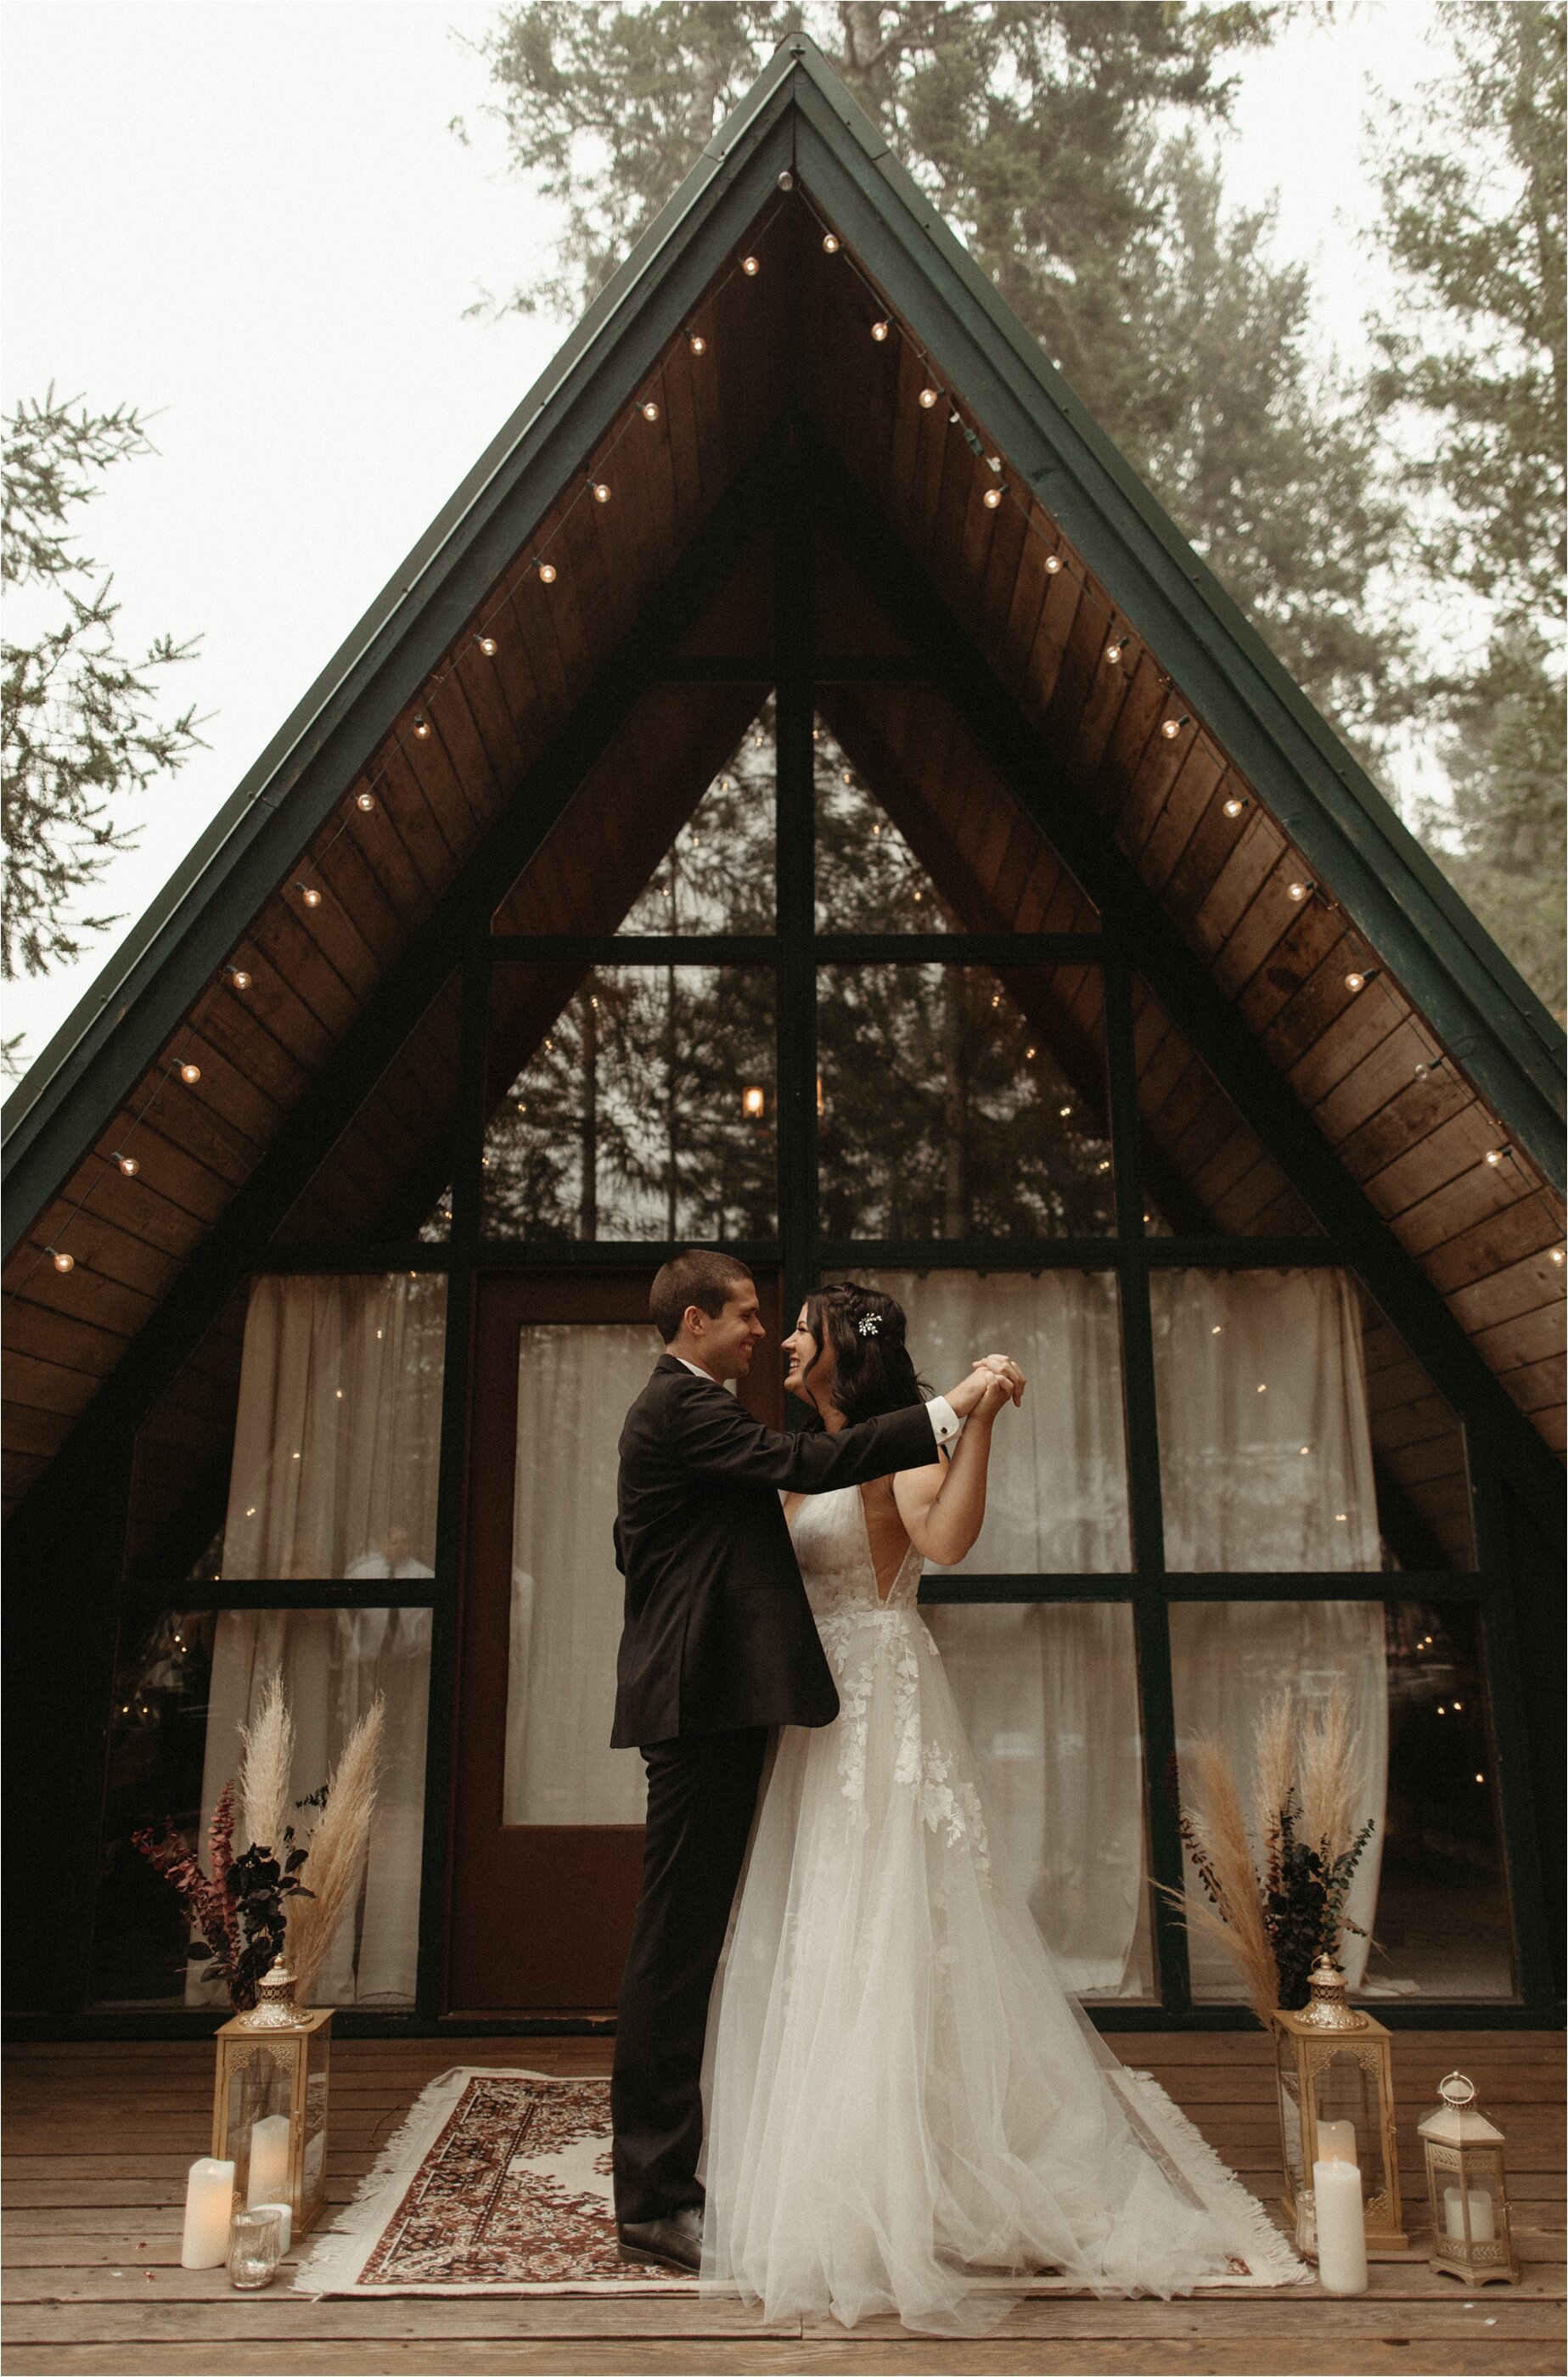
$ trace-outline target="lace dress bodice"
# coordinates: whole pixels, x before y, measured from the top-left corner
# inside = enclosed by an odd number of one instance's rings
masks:
[[[820,1622],[840,1609],[873,1607],[885,1610],[914,1609],[922,1566],[921,1555],[910,1545],[885,1599],[880,1595],[862,1493],[857,1486],[804,1499],[790,1523],[792,1539],[811,1607]]]

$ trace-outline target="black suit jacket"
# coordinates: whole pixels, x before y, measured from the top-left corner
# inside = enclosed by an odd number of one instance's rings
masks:
[[[680,1737],[744,1727],[830,1724],[840,1705],[797,1567],[779,1498],[780,1491],[823,1492],[936,1461],[933,1426],[923,1405],[912,1406],[832,1434],[773,1431],[750,1416],[731,1393],[665,1354],[628,1413],[621,1437],[615,1547],[627,1583],[612,1747],[650,1745]]]

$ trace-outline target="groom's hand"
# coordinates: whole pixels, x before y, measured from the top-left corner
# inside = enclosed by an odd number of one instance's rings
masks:
[[[990,1355],[976,1361],[967,1378],[946,1392],[946,1400],[959,1418],[966,1418],[976,1408],[987,1387],[999,1379],[1006,1385],[1011,1400],[1016,1404],[1021,1402],[1025,1383],[1023,1374],[1011,1358],[1001,1355]]]

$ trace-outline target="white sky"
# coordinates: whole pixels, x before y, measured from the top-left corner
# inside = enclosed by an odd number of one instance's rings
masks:
[[[201,633],[199,656],[172,678],[171,694],[209,714],[206,749],[145,799],[141,848],[117,862],[91,903],[126,918],[72,969],[6,986],[5,1028],[36,1055],[555,351],[566,324],[462,318],[478,290],[513,287],[551,235],[550,217],[504,169],[499,133],[482,123],[486,77],[470,48],[496,10],[456,0],[9,0],[0,12],[0,407],[45,390],[154,412],[157,456],[118,467],[84,517],[84,549],[114,571],[126,642]],[[1252,206],[1278,190],[1280,251],[1311,262],[1323,343],[1354,352],[1377,278],[1355,235],[1374,204],[1363,164],[1368,75],[1399,96],[1439,69],[1442,41],[1428,0],[1344,0],[1333,26],[1299,21],[1271,53],[1244,62],[1227,166],[1233,197]],[[448,128],[461,114],[474,144],[465,149]]]

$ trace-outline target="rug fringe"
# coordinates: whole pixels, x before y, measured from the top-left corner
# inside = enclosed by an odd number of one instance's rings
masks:
[[[1299,2256],[1264,2207],[1226,2165],[1195,2125],[1150,2072],[1123,2066],[1119,2079],[1136,2114],[1163,2137],[1183,2175],[1196,2185],[1208,2207],[1233,2226],[1247,2241],[1238,2247],[1254,2279],[1279,2286],[1307,2282],[1316,2275]]]

